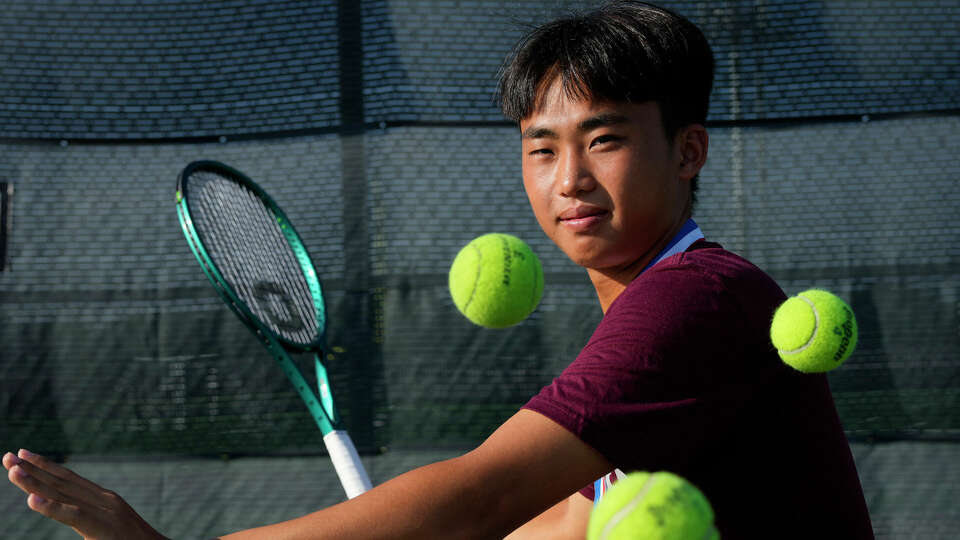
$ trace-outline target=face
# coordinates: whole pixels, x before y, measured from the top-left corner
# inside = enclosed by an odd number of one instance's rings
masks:
[[[522,135],[522,170],[525,189],[538,222],[548,236],[576,263],[589,269],[629,272],[635,265],[638,272],[688,217],[689,179],[682,155],[683,145],[668,140],[662,126],[659,108],[655,103],[629,104],[598,102],[565,98],[556,83],[546,91],[540,108],[520,123]]]

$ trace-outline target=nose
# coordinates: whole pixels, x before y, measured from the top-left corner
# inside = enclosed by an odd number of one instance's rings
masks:
[[[591,191],[596,188],[596,180],[587,162],[579,152],[568,152],[562,161],[559,172],[559,192],[562,197],[575,197],[580,194]]]

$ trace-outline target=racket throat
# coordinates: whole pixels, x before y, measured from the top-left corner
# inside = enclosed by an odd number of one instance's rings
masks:
[[[330,385],[328,379],[327,371],[323,364],[320,362],[319,357],[315,355],[315,372],[317,380],[317,390],[321,406],[332,424],[337,425],[339,421],[336,411]]]

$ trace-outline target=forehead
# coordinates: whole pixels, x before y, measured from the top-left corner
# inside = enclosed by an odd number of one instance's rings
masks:
[[[530,138],[530,134],[554,133],[559,129],[568,127],[581,131],[588,131],[594,128],[617,124],[628,124],[640,128],[660,126],[660,110],[656,103],[651,101],[637,104],[596,99],[590,94],[579,95],[566,91],[558,80],[555,81],[538,93],[533,112],[519,122],[523,138]]]
[[[544,79],[538,87],[534,96],[532,111],[527,118],[538,116],[575,104],[592,108],[593,103],[599,104],[590,91],[582,85],[574,82],[565,82],[558,73]]]

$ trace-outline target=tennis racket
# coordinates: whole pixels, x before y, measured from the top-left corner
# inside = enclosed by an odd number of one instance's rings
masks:
[[[215,161],[198,161],[188,164],[178,177],[176,189],[177,213],[183,231],[190,248],[219,295],[273,356],[298,392],[322,433],[325,444],[347,497],[352,498],[370,489],[371,484],[348,433],[341,428],[326,370],[321,360],[325,338],[326,314],[321,285],[310,257],[300,237],[282,210],[262,188],[236,169]],[[315,393],[291,358],[290,353],[313,353],[319,395]]]

